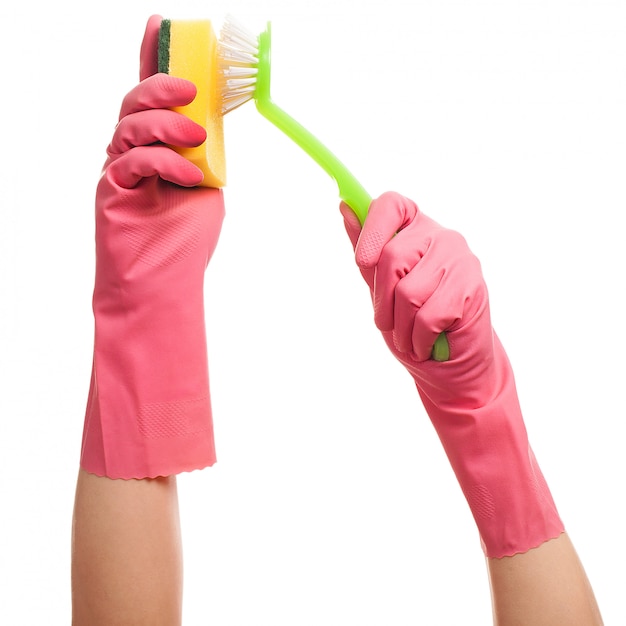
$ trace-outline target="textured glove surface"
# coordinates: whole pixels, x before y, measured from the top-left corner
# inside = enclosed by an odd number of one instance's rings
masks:
[[[96,194],[96,272],[93,302],[95,322],[94,355],[91,385],[85,420],[81,465],[86,471],[115,478],[138,478],[168,475],[204,467],[215,462],[204,317],[204,273],[217,243],[224,215],[222,190],[195,187],[202,178],[200,170],[165,145],[199,145],[205,138],[205,130],[185,117],[168,109],[191,101],[196,93],[193,83],[161,74],[155,74],[156,30],[161,19],[154,15],[148,23],[141,53],[141,82],[125,97]]]
[[[512,368],[491,323],[488,293],[479,263],[460,234],[441,226],[422,213],[412,201],[390,191],[373,202],[362,230],[357,219],[344,203],[341,208],[347,232],[355,250],[356,261],[372,295],[375,322],[392,353],[406,368],[414,380],[425,408],[438,434],[475,519],[486,556],[500,557],[526,551],[563,532],[563,526],[546,483],[530,446],[518,399]],[[444,363],[429,358],[436,338],[445,330],[450,348],[450,359]]]

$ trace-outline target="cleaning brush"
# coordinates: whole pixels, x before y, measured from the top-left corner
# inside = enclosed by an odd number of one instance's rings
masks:
[[[259,112],[309,154],[337,183],[341,199],[352,208],[362,224],[365,218],[372,199],[358,181],[330,150],[306,129],[272,101],[270,90],[271,66],[271,23],[267,23],[267,29],[257,37],[249,32],[231,16],[227,16],[221,28],[218,44],[218,62],[220,66],[222,82],[222,112],[225,114],[250,100],[254,99]]]
[[[223,115],[254,99],[258,111],[312,157],[337,182],[340,198],[355,212],[362,226],[366,218],[371,201],[371,197],[360,183],[337,157],[316,137],[272,101],[270,89],[271,71],[271,23],[267,23],[266,29],[257,38],[231,16],[227,16],[223,22],[219,36],[217,50],[222,110]],[[435,360],[444,361],[449,359],[449,348],[445,333],[441,333],[433,346],[432,356]]]

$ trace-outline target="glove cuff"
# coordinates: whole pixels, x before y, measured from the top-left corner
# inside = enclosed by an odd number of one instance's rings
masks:
[[[123,308],[120,298],[114,300],[115,306],[103,298],[96,299],[94,309],[96,319],[92,373],[84,426],[81,465],[88,472],[112,478],[145,478],[170,475],[210,466],[216,461],[212,419],[202,293],[196,289],[197,295],[170,299],[168,304],[147,297],[142,305]]]
[[[483,390],[484,402],[479,402],[479,393],[474,394],[469,401],[452,403],[442,391],[417,384],[418,392],[436,430],[475,520],[486,556],[496,558],[525,552],[564,532],[564,527],[545,479],[530,445],[518,398],[512,368],[496,337],[494,359],[487,372],[479,378],[490,390]],[[445,396],[445,402],[434,402],[440,396]]]

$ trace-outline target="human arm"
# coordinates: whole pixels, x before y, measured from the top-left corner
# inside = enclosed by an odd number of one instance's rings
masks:
[[[80,468],[77,480],[72,529],[72,626],[113,626],[131,624],[139,626],[175,626],[182,621],[183,563],[176,476],[124,481],[95,476]]]
[[[573,567],[578,561],[529,442],[517,394],[513,372],[504,349],[491,324],[489,296],[479,262],[461,235],[440,225],[422,213],[414,202],[396,193],[386,193],[372,203],[363,229],[350,209],[342,203],[341,210],[358,266],[372,296],[375,322],[392,354],[403,364],[413,380],[425,408],[437,432],[475,520],[489,568],[494,596],[494,617],[499,625],[525,623],[554,625],[563,623],[563,593],[579,610],[581,624],[598,624],[595,602],[582,567]],[[429,358],[434,341],[445,330],[451,354],[447,362],[438,362]],[[518,607],[541,608],[548,621],[532,621],[529,611],[521,622]],[[536,586],[541,577],[557,582],[561,595]]]
[[[584,568],[568,533],[564,532],[559,537],[549,540],[526,552],[509,557],[486,559],[491,590],[494,626],[512,626],[530,624],[534,626],[600,626],[604,623],[591,585]]]
[[[215,461],[204,322],[204,273],[219,236],[224,210],[221,190],[196,187],[203,174],[166,145],[199,145],[206,137],[203,129],[169,108],[193,100],[195,85],[156,72],[156,45],[160,16],[152,16],[147,24],[141,51],[140,82],[125,96],[96,193],[96,274],[93,299],[95,325],[93,369],[86,413],[72,529],[72,609],[74,626],[106,626],[125,624],[174,626],[181,623],[182,591],[182,555],[176,477],[177,473],[210,465]]]

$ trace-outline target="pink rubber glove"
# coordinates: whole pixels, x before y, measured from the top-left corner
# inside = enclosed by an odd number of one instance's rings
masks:
[[[420,212],[415,203],[395,193],[387,193],[373,202],[362,230],[355,215],[343,202],[341,208],[347,232],[355,249],[356,261],[371,291],[376,324],[391,351],[413,377],[424,406],[438,434],[476,522],[485,554],[489,557],[501,557],[524,552],[562,533],[564,529],[545,481],[530,446],[519,403],[512,370],[505,352],[491,325],[488,294],[479,263],[460,234],[444,228]],[[446,331],[451,357],[445,363],[430,359],[432,346],[441,331]]]
[[[225,214],[221,190],[196,187],[203,175],[196,167],[163,144],[198,145],[205,140],[205,130],[168,107],[189,103],[196,96],[193,83],[155,72],[159,15],[148,21],[141,53],[140,82],[124,99],[96,195],[96,271],[93,304],[95,323],[93,368],[84,428],[81,467],[89,472],[113,478],[139,478],[163,476],[205,467],[215,463],[215,456],[206,347],[203,286],[205,270],[215,248]]]

